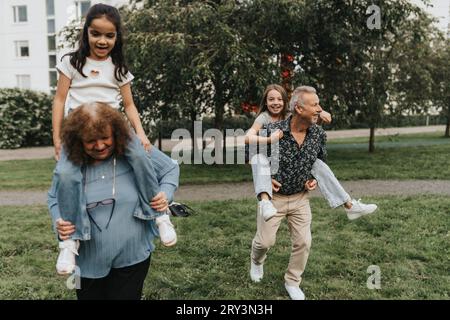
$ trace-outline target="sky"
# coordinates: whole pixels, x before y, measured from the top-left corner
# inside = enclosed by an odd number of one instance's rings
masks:
[[[421,1],[419,0],[409,0],[413,3],[418,5],[423,8],[428,12],[439,19],[438,27],[443,31],[446,32],[448,27],[449,19],[449,10],[450,0],[432,0],[428,2],[432,5],[434,6],[430,7],[425,7]]]

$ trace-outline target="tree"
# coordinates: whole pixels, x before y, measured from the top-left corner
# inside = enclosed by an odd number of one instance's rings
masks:
[[[248,83],[258,86],[265,83],[267,71],[261,63],[260,51],[253,43],[243,42],[236,26],[239,6],[235,1],[152,1],[139,10],[129,9],[125,22],[127,29],[127,56],[136,76],[134,90],[138,95],[137,104],[144,110],[148,110],[154,118],[171,116],[178,117],[188,115],[194,121],[200,113],[209,112],[215,114],[215,128],[222,128],[225,107],[237,99],[248,96]]]
[[[301,60],[304,72],[297,79],[307,80],[318,88],[326,106],[335,114],[350,121],[357,115],[368,122],[370,130],[369,152],[375,151],[374,138],[375,129],[382,123],[383,115],[389,111],[388,106],[395,106],[394,97],[398,96],[396,91],[402,86],[404,95],[414,95],[414,85],[399,84],[404,81],[412,83],[410,78],[397,76],[399,70],[412,70],[406,65],[414,60],[418,66],[425,61],[424,56],[413,50],[405,50],[405,44],[411,44],[423,41],[422,47],[429,46],[428,36],[431,21],[421,9],[405,0],[393,1],[375,1],[381,11],[381,28],[368,29],[366,10],[374,3],[370,1],[354,1],[350,0],[332,1],[321,0],[315,1],[309,0],[305,2],[307,10],[303,22],[305,40]],[[426,76],[413,80],[426,86]]]
[[[148,0],[135,2],[122,10],[127,34],[126,56],[135,78],[133,88],[137,105],[154,119],[189,117],[193,122],[203,113],[215,114],[215,128],[222,128],[225,111],[239,108],[243,101],[245,106],[256,104],[266,84],[281,82],[289,92],[294,84],[310,84],[319,89],[319,95],[325,106],[339,121],[348,123],[358,118],[368,123],[370,130],[369,152],[374,152],[374,132],[382,123],[384,115],[413,111],[426,110],[431,93],[432,73],[430,66],[431,42],[435,38],[430,19],[420,8],[405,0],[391,0],[375,1],[381,11],[380,28],[369,28],[367,9],[372,8],[373,1],[365,0],[217,0],[213,1],[187,0]]]
[[[281,83],[288,93],[289,96],[293,88],[293,79],[295,74],[299,72],[299,57],[301,56],[304,45],[304,30],[302,24],[304,19],[305,5],[305,1],[293,0],[253,0],[249,1],[242,1],[239,19],[243,22],[239,24],[241,33],[244,42],[253,44],[252,46],[260,51],[259,63],[267,66],[268,73],[265,76],[266,82],[259,90],[260,93],[267,84],[274,83]]]
[[[431,62],[431,72],[433,81],[432,92],[432,96],[431,100],[433,105],[438,109],[440,109],[441,113],[447,118],[446,124],[445,137],[450,138],[450,61],[450,38],[444,39],[442,38],[438,41],[436,41],[434,50],[432,55],[429,57]]]

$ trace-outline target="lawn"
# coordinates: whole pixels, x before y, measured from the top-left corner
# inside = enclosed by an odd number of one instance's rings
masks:
[[[302,287],[308,299],[449,299],[450,277],[448,270],[450,251],[449,243],[450,201],[448,197],[429,196],[425,197],[383,197],[366,199],[379,204],[379,211],[373,215],[349,222],[342,210],[328,209],[323,199],[312,199],[313,219],[313,244]],[[248,273],[251,241],[255,231],[255,201],[233,201],[190,203],[198,212],[190,218],[173,218],[179,238],[178,244],[172,248],[162,248],[158,241],[144,289],[144,298],[152,299],[287,299],[283,284],[283,274],[288,263],[290,244],[287,227],[285,223],[280,228],[275,246],[269,253],[265,266],[265,276],[262,282],[257,284],[251,282]],[[75,292],[65,288],[64,279],[56,276],[54,269],[57,253],[57,246],[53,234],[50,230],[50,219],[46,208],[42,206],[29,207],[0,207],[0,299],[75,299]],[[367,269],[372,264],[381,268],[381,290],[369,290],[366,285],[368,276]]]
[[[424,135],[412,135],[380,137],[376,152],[372,155],[367,152],[367,138],[356,138],[331,141],[328,145],[328,163],[339,180],[378,179],[450,179],[450,139],[446,139],[434,134],[426,134]],[[0,161],[0,190],[18,190],[29,189],[43,190],[48,188],[55,162],[51,160]],[[252,181],[250,165],[188,165],[182,164],[180,184],[196,184]]]

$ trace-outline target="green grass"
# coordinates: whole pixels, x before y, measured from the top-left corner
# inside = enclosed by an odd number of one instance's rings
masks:
[[[47,189],[50,187],[53,170],[56,162],[51,159],[41,159],[37,160],[22,160],[0,161],[0,190],[28,190],[33,189],[42,190]]]
[[[449,299],[450,276],[448,270],[450,251],[449,243],[450,201],[448,197],[429,196],[425,197],[384,197],[367,199],[379,204],[379,211],[374,215],[349,222],[342,210],[330,210],[322,199],[312,199],[313,220],[312,229],[313,238],[312,247],[302,285],[308,299]],[[270,250],[265,266],[265,275],[263,281],[257,284],[251,282],[248,275],[251,241],[255,232],[255,201],[248,200],[214,202],[190,203],[197,211],[196,215],[188,218],[173,218],[179,238],[178,244],[172,248],[163,248],[156,239],[157,248],[152,257],[151,267],[144,286],[144,297],[150,299],[287,299],[283,284],[283,275],[289,259],[290,243],[286,222],[280,228],[275,246]],[[0,299],[75,299],[75,292],[65,288],[64,279],[56,276],[54,266],[57,254],[57,245],[50,229],[50,219],[45,206],[33,207],[0,207]],[[381,270],[381,290],[370,290],[365,286],[368,277],[367,268],[371,265],[378,265]]]
[[[434,143],[438,143],[441,141],[446,141],[449,139],[444,137],[442,132],[432,132],[430,133],[425,133],[403,134],[385,135],[376,137],[376,147],[380,143],[382,144],[387,142],[392,143],[401,142],[405,142],[412,143],[430,141]],[[328,145],[341,144],[364,144],[368,147],[369,137],[354,137],[350,138],[339,138],[328,141]]]
[[[332,141],[328,144],[328,163],[339,180],[380,179],[450,179],[450,139],[442,138],[435,133],[430,134],[395,136],[377,138],[377,151],[373,154],[368,154],[366,138],[355,138]],[[30,189],[43,190],[49,187],[55,162],[51,159],[43,160],[0,161],[0,190],[17,190]],[[252,181],[251,168],[247,165],[204,165],[181,165],[181,173],[180,184],[198,184]]]
[[[370,154],[364,150],[358,149],[343,149],[329,150],[328,164],[339,180],[381,179],[390,180],[423,179],[450,179],[450,143],[442,145],[390,148],[378,149],[376,153]]]

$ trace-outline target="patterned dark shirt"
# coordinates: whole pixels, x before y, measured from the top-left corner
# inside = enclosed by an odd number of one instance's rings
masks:
[[[278,147],[268,151],[268,156],[272,150],[271,160],[272,162],[272,168],[279,167],[276,173],[272,172],[272,178],[281,183],[281,187],[278,193],[285,195],[290,195],[301,192],[305,190],[304,186],[306,181],[313,178],[311,171],[313,165],[317,158],[325,162],[327,153],[326,150],[326,132],[319,126],[313,125],[307,129],[307,133],[301,146],[299,145],[291,133],[290,124],[292,116],[284,120],[270,124],[262,128],[261,135],[268,136],[277,129],[283,130],[283,136],[279,141]],[[276,157],[279,154],[277,167]]]

